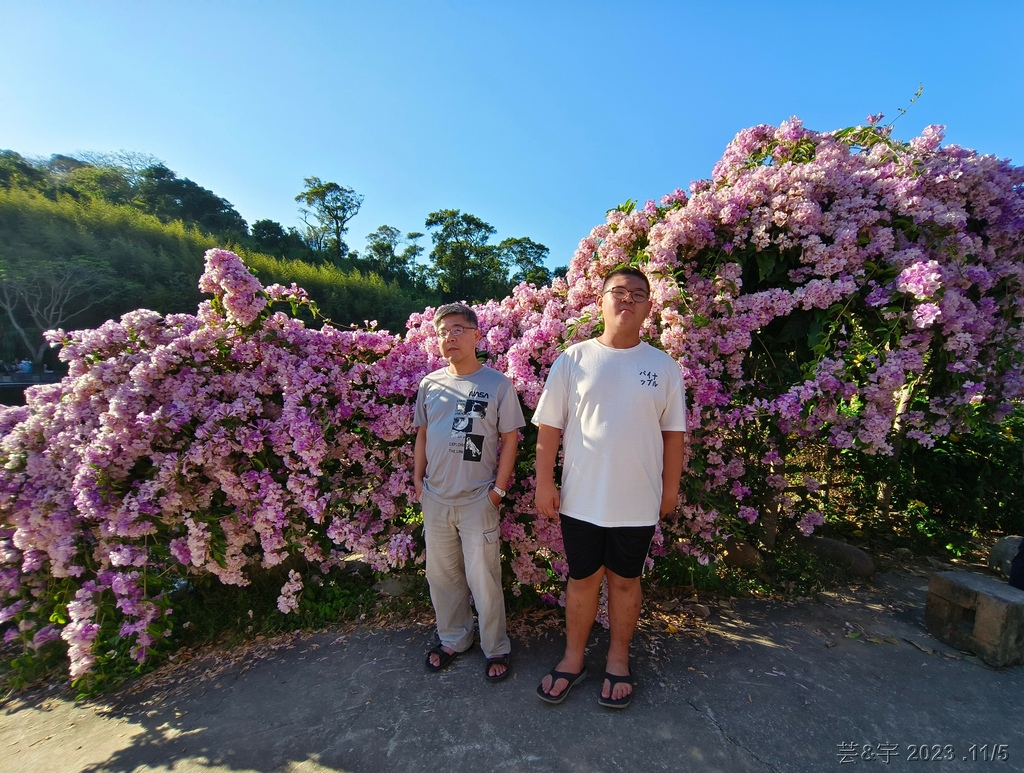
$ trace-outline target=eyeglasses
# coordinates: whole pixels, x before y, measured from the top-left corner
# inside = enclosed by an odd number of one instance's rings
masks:
[[[478,328],[474,327],[470,327],[459,325],[455,325],[447,329],[439,329],[435,332],[439,340],[444,340],[450,337],[459,337],[467,330],[474,330]]]
[[[649,293],[642,290],[635,290],[631,291],[626,288],[617,286],[604,291],[602,295],[610,293],[615,300],[623,301],[630,297],[634,303],[645,303],[649,298]]]

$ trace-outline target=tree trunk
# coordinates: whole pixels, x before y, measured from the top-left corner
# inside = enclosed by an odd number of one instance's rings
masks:
[[[761,526],[761,541],[766,550],[773,550],[777,541],[782,503],[777,501],[767,508],[759,522]],[[785,460],[769,464],[769,475],[785,475]],[[783,496],[783,492],[779,492],[779,497]]]
[[[3,292],[2,304],[10,320],[12,325],[17,332],[30,356],[32,356],[35,362],[41,361],[42,351],[40,351],[39,360],[34,357],[35,348],[26,331],[18,321],[14,313],[14,310],[17,304],[17,300],[11,301],[8,296],[7,288],[5,286]]]
[[[902,419],[910,405],[915,385],[907,383],[899,390],[892,432],[893,436],[892,446],[894,451],[891,456],[892,462],[893,475],[898,474],[905,434]],[[884,521],[888,522],[892,521],[890,510],[893,488],[893,480],[890,476],[881,482],[876,499],[876,504]]]

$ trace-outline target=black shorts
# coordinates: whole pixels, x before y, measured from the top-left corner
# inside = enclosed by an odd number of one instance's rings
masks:
[[[623,578],[638,578],[642,573],[656,529],[655,525],[638,527],[601,527],[560,513],[560,521],[564,547],[570,578],[580,580],[589,577],[603,567]]]

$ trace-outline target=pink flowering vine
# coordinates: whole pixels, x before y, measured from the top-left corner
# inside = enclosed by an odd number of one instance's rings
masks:
[[[528,412],[535,407],[549,368],[563,347],[600,330],[597,296],[603,274],[622,263],[641,266],[651,278],[654,307],[644,335],[676,358],[687,383],[692,456],[678,510],[661,522],[653,551],[711,563],[725,539],[770,523],[810,535],[822,522],[828,470],[803,470],[793,463],[806,448],[889,455],[900,437],[926,445],[983,419],[1000,420],[1024,394],[1024,260],[1024,171],[998,159],[942,143],[942,127],[930,127],[909,144],[893,141],[877,115],[866,126],[825,133],[811,132],[797,119],[740,131],[707,178],[637,208],[630,203],[610,212],[580,243],[565,278],[543,288],[520,284],[509,297],[479,305],[483,357],[512,379]],[[283,614],[297,610],[306,576],[324,572],[355,551],[382,572],[423,559],[417,512],[411,504],[412,405],[420,377],[442,363],[431,327],[433,308],[411,316],[404,332],[307,327],[295,314],[298,307],[316,308],[301,287],[262,286],[234,253],[211,249],[199,287],[212,296],[192,315],[136,311],[91,330],[49,333],[70,373],[61,383],[28,389],[26,406],[0,411],[0,623],[5,641],[23,641],[27,651],[59,641],[67,648],[71,679],[86,679],[112,655],[97,642],[122,641],[114,655],[142,663],[163,651],[173,624],[171,593],[180,581],[208,575],[226,584],[247,585],[259,571],[288,570],[277,604]],[[566,572],[558,526],[533,509],[533,472],[525,460],[517,470],[501,523],[507,558],[518,583],[543,586]]]

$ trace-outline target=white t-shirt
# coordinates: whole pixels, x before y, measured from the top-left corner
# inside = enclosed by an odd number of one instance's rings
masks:
[[[560,513],[604,527],[656,525],[660,516],[664,445],[662,431],[686,431],[685,393],[679,366],[671,356],[646,343],[627,349],[614,349],[592,339],[570,346],[554,363],[531,421],[562,430],[564,457],[560,499]]]

